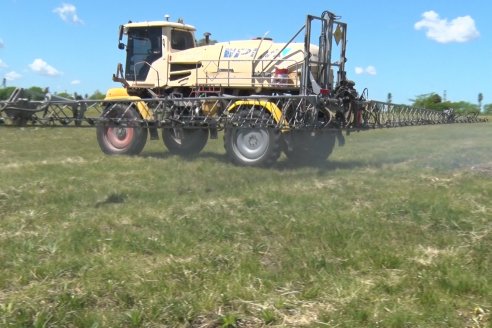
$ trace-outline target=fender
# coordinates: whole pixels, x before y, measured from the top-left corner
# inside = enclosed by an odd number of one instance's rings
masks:
[[[141,98],[137,96],[130,96],[125,88],[110,88],[107,92],[104,100],[125,100],[136,101],[137,109],[143,119],[149,121],[153,121],[153,114],[145,102],[137,100],[141,100]]]
[[[228,112],[233,112],[237,108],[241,106],[254,106],[261,107],[265,109],[270,113],[277,124],[281,125],[285,124],[284,119],[282,112],[276,104],[272,102],[265,100],[240,100],[235,102],[229,107],[227,109]]]

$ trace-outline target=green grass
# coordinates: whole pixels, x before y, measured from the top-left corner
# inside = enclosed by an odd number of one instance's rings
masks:
[[[337,148],[326,165],[295,167],[283,158],[271,169],[237,167],[227,162],[221,139],[210,141],[201,156],[187,161],[170,155],[159,141],[150,142],[139,157],[114,157],[102,155],[97,145],[94,129],[0,129],[0,326],[12,327],[438,327],[492,327],[492,254],[492,125],[474,124],[384,129],[351,134],[344,148]]]

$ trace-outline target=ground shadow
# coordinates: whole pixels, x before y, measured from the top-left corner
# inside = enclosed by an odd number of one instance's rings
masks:
[[[337,170],[347,170],[359,168],[374,168],[378,169],[386,165],[394,164],[398,164],[406,161],[406,159],[379,159],[374,161],[342,160],[332,160],[328,159],[324,161],[309,163],[298,163],[290,161],[286,159],[276,163],[273,167],[278,170],[288,171],[303,168],[310,168],[317,169],[321,172],[327,172]]]
[[[188,156],[181,156],[173,154],[167,151],[163,151],[161,152],[143,152],[140,156],[144,158],[148,158],[163,159],[163,160],[175,157],[180,158],[186,161],[193,161],[197,160],[201,158],[206,158],[215,160],[222,163],[228,163],[232,164],[227,158],[226,154],[222,154],[218,153],[205,151],[200,153],[196,155]]]
[[[378,169],[385,165],[398,164],[406,161],[409,159],[401,158],[386,158],[382,158],[375,160],[367,160],[363,161],[355,160],[332,160],[329,158],[325,161],[321,161],[306,163],[301,163],[282,157],[273,166],[263,168],[266,169],[272,169],[282,171],[290,171],[305,168],[317,169],[320,173],[338,170],[347,170],[359,168],[374,168]],[[225,153],[221,153],[206,151],[193,156],[186,156],[186,157],[175,155],[166,151],[161,152],[143,152],[140,156],[144,158],[152,158],[164,160],[175,157],[180,158],[185,161],[195,161],[199,159],[209,159],[233,166],[236,165],[230,161]]]

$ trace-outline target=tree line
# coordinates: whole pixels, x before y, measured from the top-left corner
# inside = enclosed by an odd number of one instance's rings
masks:
[[[465,101],[453,102],[445,100],[439,95],[436,93],[430,93],[428,94],[420,95],[411,101],[413,107],[437,110],[455,109],[454,110],[459,113],[466,113],[481,112],[487,115],[492,115],[492,104],[485,104],[482,109],[483,93],[478,93],[478,104],[473,104]],[[75,93],[71,94],[66,92],[54,93],[57,96],[73,100],[80,100],[84,99],[93,100],[99,100],[104,99],[105,95],[97,89],[93,94],[89,95],[87,94],[83,95]],[[33,100],[43,100],[47,90],[39,87],[34,86],[26,90],[32,101]],[[15,87],[7,87],[3,88],[0,88],[0,100],[7,100],[15,89]],[[392,96],[389,92],[387,102],[392,102]]]
[[[105,98],[105,94],[97,90],[91,95],[87,94],[84,95],[76,93],[71,94],[66,92],[57,92],[52,93],[60,97],[66,98],[72,100],[81,100],[85,99],[92,100],[100,100]],[[30,99],[35,101],[44,100],[45,94],[49,91],[45,88],[37,87],[36,85],[25,90],[25,94],[29,96]],[[13,91],[17,88],[15,87],[6,87],[4,88],[0,88],[0,100],[8,100]]]
[[[412,100],[412,106],[418,108],[422,108],[441,111],[451,109],[459,113],[473,113],[480,112],[488,115],[492,114],[492,104],[485,104],[482,109],[483,94],[481,93],[478,94],[478,101],[476,105],[472,103],[463,101],[453,102],[443,99],[439,94],[435,93],[430,93],[428,94],[420,95]],[[391,99],[391,94],[389,94],[387,99]]]

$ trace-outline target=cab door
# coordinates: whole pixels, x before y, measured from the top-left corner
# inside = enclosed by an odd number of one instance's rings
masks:
[[[167,70],[165,40],[162,35],[163,31],[161,26],[135,27],[128,29],[127,57],[125,71],[125,77],[128,81],[132,81],[137,84],[155,87],[161,87],[166,85],[167,81]]]

